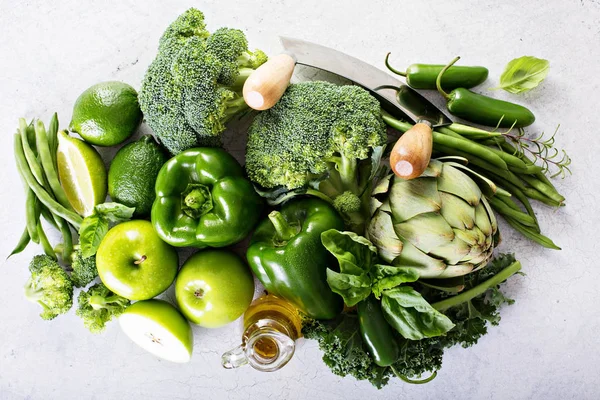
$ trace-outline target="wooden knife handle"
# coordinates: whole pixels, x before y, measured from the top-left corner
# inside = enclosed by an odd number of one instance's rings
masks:
[[[271,58],[253,72],[247,79],[243,88],[243,97],[248,106],[256,110],[265,110],[273,107],[282,96],[289,84],[295,65],[295,60],[289,55],[284,53]]]
[[[390,156],[390,164],[393,171],[397,176],[406,179],[412,179],[421,175],[427,167],[431,158],[433,137],[431,125],[421,122],[416,124],[399,138],[392,150]]]

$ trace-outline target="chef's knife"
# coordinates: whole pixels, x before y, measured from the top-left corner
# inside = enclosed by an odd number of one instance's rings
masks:
[[[254,72],[248,79],[244,87],[244,97],[250,107],[261,110],[271,108],[283,94],[289,82],[295,63],[317,68],[336,74],[352,81],[368,90],[381,101],[384,109],[397,117],[411,119],[415,124],[414,128],[404,133],[395,145],[390,155],[390,163],[395,173],[403,178],[410,179],[420,175],[429,163],[432,147],[432,127],[450,124],[451,120],[420,94],[388,74],[371,65],[351,56],[327,47],[297,39],[281,37],[281,41],[286,53],[273,57]]]

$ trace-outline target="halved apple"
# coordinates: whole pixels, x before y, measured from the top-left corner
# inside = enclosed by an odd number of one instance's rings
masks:
[[[126,310],[119,318],[120,326],[127,336],[138,345],[155,356],[172,362],[183,363],[190,361],[193,347],[193,336],[191,328],[188,322],[175,307],[163,300],[152,299],[137,302],[130,306]]]

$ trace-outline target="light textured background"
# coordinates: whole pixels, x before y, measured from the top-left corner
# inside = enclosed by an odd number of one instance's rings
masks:
[[[238,343],[239,327],[235,325],[216,330],[196,329],[193,361],[183,366],[160,361],[133,345],[114,322],[102,336],[90,335],[73,312],[48,323],[37,317],[39,310],[22,297],[29,258],[41,250],[33,247],[2,264],[0,274],[0,399],[216,399],[271,398],[278,399],[445,398],[484,399],[596,399],[600,397],[600,318],[597,304],[600,269],[598,263],[599,182],[597,175],[599,95],[600,33],[600,2],[592,0],[478,1],[264,1],[252,3],[240,1],[18,1],[0,0],[0,183],[0,259],[7,257],[24,227],[24,197],[12,156],[12,136],[19,116],[40,117],[47,121],[56,110],[64,128],[70,118],[72,104],[81,91],[100,80],[122,80],[137,87],[156,51],[158,38],[167,25],[190,5],[205,11],[210,30],[224,25],[245,29],[252,45],[274,54],[279,50],[277,34],[299,37],[343,50],[381,67],[385,52],[392,51],[394,64],[400,67],[415,62],[444,62],[459,54],[466,64],[487,65],[491,77],[478,91],[494,86],[507,61],[522,55],[533,55],[551,60],[550,76],[537,90],[519,97],[496,91],[493,95],[522,102],[535,110],[537,121],[528,132],[552,131],[560,123],[557,145],[566,149],[573,159],[573,176],[555,183],[567,198],[567,207],[555,211],[535,203],[542,227],[564,250],[544,250],[505,229],[501,250],[517,253],[527,275],[513,279],[508,290],[518,303],[503,310],[501,323],[470,350],[458,348],[447,351],[439,377],[427,385],[413,386],[397,381],[378,392],[367,383],[334,376],[322,363],[315,342],[304,343],[288,366],[276,373],[259,373],[247,368],[231,372],[220,368],[220,354]]]

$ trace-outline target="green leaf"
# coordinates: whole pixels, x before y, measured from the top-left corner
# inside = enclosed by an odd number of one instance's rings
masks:
[[[100,243],[108,231],[109,223],[107,219],[99,216],[96,213],[84,218],[81,226],[79,230],[79,236],[80,234],[79,242],[82,254],[86,258],[95,255],[100,244]]]
[[[342,296],[344,302],[348,307],[352,307],[368,297],[371,293],[371,280],[367,274],[358,275],[354,275],[338,273],[330,269],[327,269],[327,281],[332,291]]]
[[[109,223],[118,223],[123,222],[132,218],[135,208],[125,206],[119,203],[113,202],[99,204],[95,208],[95,214],[101,217],[106,219]]]
[[[446,316],[432,307],[419,293],[409,286],[401,286],[394,289],[384,291],[382,298],[382,308],[387,322],[393,327],[405,338],[411,340],[418,340],[443,335],[455,326],[453,322]]]
[[[391,289],[403,283],[414,282],[419,279],[419,274],[417,269],[408,267],[401,267],[376,264],[373,270],[374,274],[374,282],[372,287],[372,291],[379,300],[383,291],[389,289]]]
[[[327,271],[327,280],[330,287],[334,292],[340,294],[344,299],[346,305],[350,307],[355,305],[360,301],[368,297],[371,292],[371,279],[369,274],[377,258],[377,250],[369,240],[352,232],[342,232],[332,229],[321,233],[321,240],[325,248],[337,258],[339,265],[339,273],[329,268]]]
[[[538,86],[547,76],[549,69],[549,63],[546,59],[541,59],[531,56],[523,56],[509,62],[506,67],[500,78],[500,85],[493,89],[502,89],[508,92],[515,94],[528,91]]]

